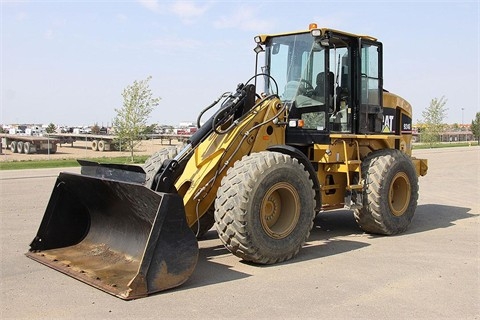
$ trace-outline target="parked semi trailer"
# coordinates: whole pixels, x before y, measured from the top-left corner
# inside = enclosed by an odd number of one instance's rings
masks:
[[[118,136],[114,135],[91,134],[63,133],[56,134],[51,134],[48,136],[58,139],[60,144],[68,143],[73,145],[74,142],[79,141],[83,141],[88,143],[93,151],[101,151],[99,152],[117,150],[117,146],[118,144],[113,141],[118,140]],[[190,138],[191,134],[149,134],[144,136],[144,139],[155,139],[168,140],[169,144],[174,140],[185,142]]]
[[[38,136],[21,135],[9,134],[1,134],[2,145],[6,148],[10,148],[13,153],[23,153],[27,154],[36,153],[47,153],[54,154],[57,150],[58,139],[50,137]]]
[[[1,143],[5,148],[9,148],[14,153],[23,153],[27,154],[36,153],[49,153],[54,154],[57,150],[57,145],[70,144],[73,146],[73,143],[77,141],[85,141],[93,151],[101,151],[99,152],[117,150],[117,144],[113,141],[119,138],[114,135],[88,134],[64,133],[55,133],[42,136],[37,136],[13,134],[0,134],[2,139]],[[191,135],[183,134],[152,134],[145,136],[145,139],[156,139],[167,140],[170,145],[174,139],[185,143]],[[50,143],[50,148],[47,147]]]
[[[115,150],[113,141],[117,138],[117,136],[111,135],[93,134],[71,133],[62,133],[58,134],[56,133],[54,134],[49,134],[50,137],[54,137],[60,141],[60,144],[69,143],[73,146],[73,142],[78,141],[82,141],[89,142],[90,146],[93,151],[106,151]]]

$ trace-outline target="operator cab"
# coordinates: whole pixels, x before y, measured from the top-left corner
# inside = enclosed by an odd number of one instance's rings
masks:
[[[278,95],[288,108],[287,144],[306,145],[317,143],[330,143],[330,133],[347,134],[381,133],[382,112],[382,44],[372,37],[360,36],[325,28],[320,29],[312,24],[309,31],[279,35],[255,37],[258,45],[265,45],[265,65],[262,69],[268,76],[265,80],[265,92]]]

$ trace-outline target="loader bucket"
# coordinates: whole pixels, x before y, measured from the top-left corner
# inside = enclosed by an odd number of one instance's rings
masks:
[[[37,234],[30,246],[28,257],[120,298],[128,300],[146,296],[149,294],[178,286],[187,280],[194,270],[198,256],[198,244],[194,234],[187,225],[182,197],[176,193],[157,193],[139,184],[68,173],[61,173],[58,177],[45,213]]]

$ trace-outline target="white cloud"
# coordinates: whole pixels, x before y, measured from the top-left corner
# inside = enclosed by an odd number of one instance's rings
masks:
[[[67,20],[64,18],[59,19],[61,18],[57,19],[56,19],[52,21],[51,26],[55,28],[61,28],[67,25]]]
[[[62,36],[62,31],[67,24],[67,20],[63,18],[61,19],[54,19],[49,23],[49,27],[48,28],[43,34],[44,39],[49,40],[53,40],[59,36],[59,35]]]
[[[24,21],[28,18],[28,14],[27,13],[22,11],[22,12],[17,13],[15,17],[17,21]]]
[[[53,40],[54,38],[54,33],[53,29],[48,29],[44,34],[44,38],[47,40]]]
[[[192,23],[198,18],[205,14],[210,7],[210,2],[202,6],[197,5],[193,2],[177,1],[172,4],[170,9],[173,13],[179,17],[184,23]]]
[[[244,6],[244,7],[239,8],[236,12],[229,16],[223,16],[213,23],[215,27],[221,29],[231,28],[235,28],[247,31],[251,31],[264,32],[268,30],[271,30],[274,24],[272,21],[266,20],[265,16],[260,14],[260,17],[257,17],[257,12],[261,11],[252,7],[248,7]]]
[[[122,23],[128,20],[128,19],[127,15],[120,13],[116,15],[116,17],[117,21],[122,22]]]
[[[137,0],[137,2],[141,4],[144,7],[151,11],[156,13],[160,13],[162,11],[161,8],[160,4],[158,0]]]
[[[177,37],[173,35],[168,35],[170,36],[160,37],[150,41],[150,45],[155,49],[161,52],[170,53],[174,53],[180,51],[187,50],[191,50],[197,48],[201,46],[201,42],[197,40]]]
[[[197,19],[201,17],[208,11],[211,6],[213,2],[211,1],[201,4],[196,4],[195,1],[183,1],[181,0],[165,2],[161,3],[160,0],[137,0],[138,3],[153,13],[162,14],[170,13],[179,18],[182,22],[186,24],[190,24],[194,23]]]

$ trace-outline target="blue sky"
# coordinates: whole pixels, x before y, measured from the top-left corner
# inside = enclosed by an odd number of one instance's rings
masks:
[[[447,97],[448,122],[453,123],[470,122],[479,110],[480,43],[480,1],[200,1],[13,1],[1,0],[1,81],[0,88],[1,100],[0,123],[50,123],[72,125],[110,124],[116,114],[114,109],[122,106],[121,92],[128,85],[152,75],[150,86],[155,96],[163,98],[152,114],[148,122],[175,125],[182,121],[194,121],[201,110],[224,92],[234,90],[237,84],[246,81],[253,75],[255,60],[253,39],[255,35],[307,29],[309,23],[314,22],[321,26],[377,37],[384,45],[384,87],[408,100],[414,108],[414,122],[421,120],[423,111],[433,98]]]

